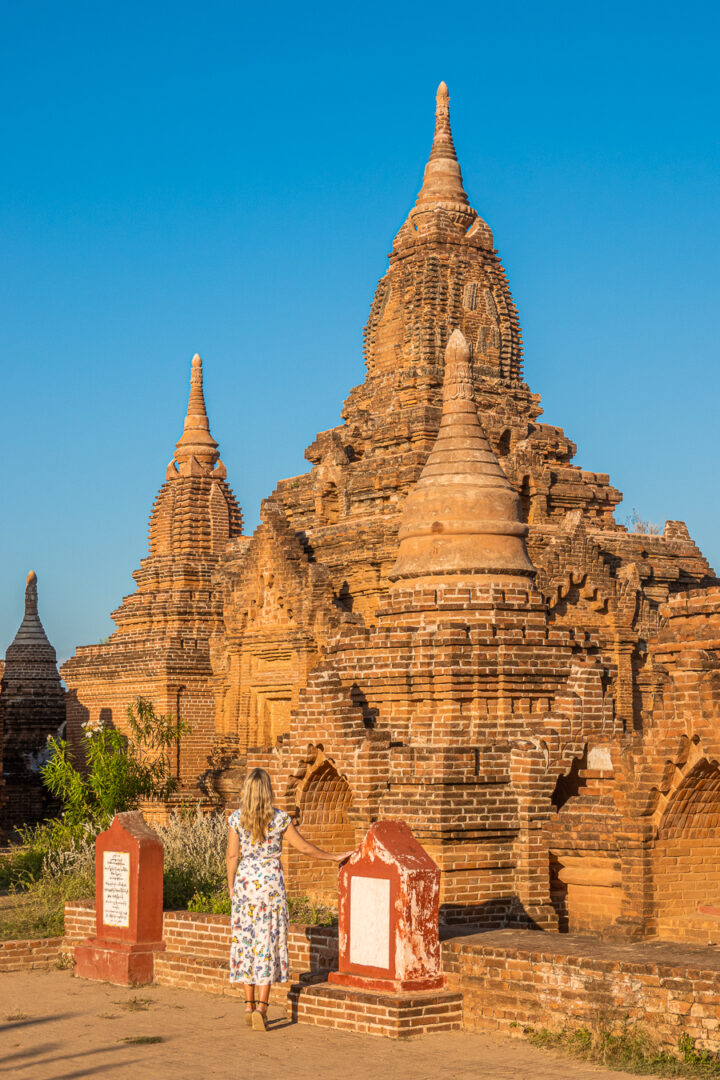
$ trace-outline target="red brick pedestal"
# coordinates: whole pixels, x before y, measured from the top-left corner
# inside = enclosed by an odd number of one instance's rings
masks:
[[[380,821],[370,827],[361,846],[342,867],[339,878],[339,970],[329,974],[329,982],[350,987],[391,992],[413,992],[441,988],[443,984],[439,938],[439,869],[414,837],[407,825],[399,821]]]
[[[162,938],[163,908],[163,846],[158,836],[145,822],[140,811],[117,814],[109,829],[97,837],[96,844],[96,935],[78,944],[75,949],[75,973],[78,977],[128,986],[144,985],[153,981],[154,955],[166,948]]]
[[[462,994],[444,991],[438,929],[439,870],[403,822],[388,821],[372,824],[359,850],[355,852],[341,870],[339,884],[339,970],[330,972],[327,983],[292,988],[289,997],[293,1014],[299,1022],[395,1038],[408,1038],[436,1031],[451,1030],[462,1026]]]

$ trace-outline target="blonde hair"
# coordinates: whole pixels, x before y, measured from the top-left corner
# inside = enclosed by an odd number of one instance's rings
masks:
[[[253,768],[246,777],[242,789],[240,805],[240,822],[243,829],[248,832],[255,843],[262,843],[267,837],[267,831],[274,814],[272,785],[269,774],[262,768]]]

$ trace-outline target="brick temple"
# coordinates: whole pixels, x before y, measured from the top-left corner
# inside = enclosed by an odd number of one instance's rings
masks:
[[[630,532],[613,517],[621,496],[606,476],[574,465],[576,446],[561,428],[542,423],[540,398],[524,382],[520,323],[490,227],[469,204],[453,143],[447,86],[438,89],[434,138],[420,193],[394,240],[387,270],[377,286],[364,336],[366,379],[349,393],[339,426],[319,434],[306,451],[310,471],[280,483],[262,507],[261,526],[248,538],[210,427],[203,397],[201,361],[195,356],[186,424],[151,515],[149,554],[135,574],[137,589],[113,615],[117,628],[108,643],[80,648],[61,670],[68,687],[68,736],[78,741],[82,721],[104,717],[122,728],[128,704],[140,693],[192,725],[174,763],[184,794],[196,797],[201,773],[206,798],[231,806],[247,766],[262,765],[272,773],[278,799],[312,840],[336,850],[354,845],[377,818],[403,819],[441,869],[440,918],[448,923],[712,941],[720,930],[720,726],[720,584],[681,521],[667,521],[662,534]],[[322,899],[335,899],[336,871],[289,852],[290,890]]]

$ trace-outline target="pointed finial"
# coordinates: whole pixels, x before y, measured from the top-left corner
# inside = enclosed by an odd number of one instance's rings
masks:
[[[449,90],[444,81],[439,84],[436,95],[435,130],[429,159],[425,170],[422,188],[417,198],[415,211],[439,207],[471,215],[465,226],[466,228],[475,216],[475,212],[470,208],[469,201],[463,186],[462,177],[453,141],[449,113]]]
[[[482,574],[498,577],[534,575],[534,569],[524,546],[528,528],[522,521],[518,496],[505,475],[483,431],[475,404],[469,347],[462,333],[455,329],[446,346],[442,417],[437,439],[418,480],[406,499],[399,531],[400,547],[390,578],[394,581],[411,578],[428,580],[460,575],[464,577]]]
[[[474,392],[470,362],[470,350],[466,339],[459,329],[455,329],[450,336],[445,352],[445,370],[443,384],[443,405],[452,400],[464,400],[472,402],[474,408]]]
[[[25,598],[25,614],[37,614],[38,608],[37,575],[33,569],[28,574],[26,579]]]
[[[211,437],[204,396],[202,362],[200,355],[196,353],[191,361],[191,381],[189,398],[183,433],[176,446],[174,461],[181,467],[179,471],[183,472],[182,465],[189,467],[193,459],[200,468],[201,472],[214,467],[219,458],[216,441]]]
[[[11,663],[21,659],[26,663],[55,663],[55,652],[48,640],[38,614],[38,601],[37,578],[36,572],[32,570],[27,574],[25,589],[25,609],[23,619],[13,640],[6,653],[6,662]],[[6,674],[8,670],[6,663]]]
[[[190,396],[188,406],[188,418],[190,415],[207,417],[203,388],[203,382],[202,361],[200,355],[196,353],[192,358],[191,367],[191,385]]]

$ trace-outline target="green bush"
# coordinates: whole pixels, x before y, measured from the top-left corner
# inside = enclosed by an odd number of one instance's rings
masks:
[[[79,835],[56,850],[47,847],[52,830],[41,826],[33,830],[26,830],[25,834],[35,846],[20,849],[5,857],[10,866],[8,896],[0,913],[0,940],[56,936],[63,933],[65,902],[87,898],[93,895],[95,887],[94,860],[95,830],[87,825]]]
[[[171,750],[189,730],[188,726],[170,715],[158,716],[151,702],[139,696],[127,711],[129,736],[102,722],[85,724],[85,768],[80,770],[70,758],[66,741],[49,737],[50,758],[40,771],[45,787],[62,803],[62,824],[69,830],[81,828],[89,823],[95,824],[99,831],[107,826],[115,813],[136,808],[143,799],[165,800],[178,789],[178,781],[171,772]]]
[[[224,813],[204,815],[198,807],[194,813],[184,812],[172,814],[167,824],[157,829],[164,845],[164,905],[166,909],[185,909],[196,894],[209,897],[226,890],[226,870],[225,859],[227,840],[227,826]],[[190,910],[206,910],[199,908],[194,908]]]
[[[288,901],[290,921],[305,924],[323,926],[330,926],[337,923],[337,911],[330,907],[312,901],[305,897],[295,897],[289,896]]]
[[[212,893],[203,893],[196,891],[191,898],[187,905],[188,911],[214,914],[218,914],[227,916],[231,914],[231,901],[226,887],[223,891],[219,891]]]

